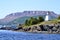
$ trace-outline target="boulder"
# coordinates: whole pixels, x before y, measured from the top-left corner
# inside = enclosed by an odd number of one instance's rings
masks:
[[[37,26],[32,26],[34,27],[31,27],[32,32],[35,30],[37,30]]]
[[[38,25],[37,27],[37,31],[41,31],[41,29]]]
[[[30,31],[31,29],[31,27],[27,27],[29,28],[23,28],[24,31]]]
[[[43,25],[39,25],[39,26],[41,29],[41,31],[44,31]]]
[[[53,26],[52,31],[57,31],[57,29],[58,28],[54,27]]]

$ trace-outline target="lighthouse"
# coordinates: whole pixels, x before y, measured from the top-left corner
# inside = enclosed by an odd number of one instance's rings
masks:
[[[45,21],[49,21],[49,14],[48,11],[45,17]]]

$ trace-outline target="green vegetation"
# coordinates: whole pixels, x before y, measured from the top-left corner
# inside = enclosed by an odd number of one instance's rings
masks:
[[[25,23],[23,25],[24,28],[35,26],[41,25],[42,23],[42,25],[49,24],[55,24],[60,23],[60,15],[58,18],[48,21],[44,21],[44,18],[40,16],[38,17],[31,17],[25,20]]]
[[[30,19],[26,19],[25,24],[25,26],[29,26],[32,25],[37,24],[44,21],[44,18],[40,16],[36,18],[32,17]]]
[[[55,24],[60,23],[60,19],[56,18],[58,19],[56,19],[49,21],[45,21],[39,24],[45,25],[43,24]]]
[[[58,16],[58,19],[60,19],[60,16]]]
[[[38,18],[38,22],[43,22],[44,20],[44,18],[39,16]]]

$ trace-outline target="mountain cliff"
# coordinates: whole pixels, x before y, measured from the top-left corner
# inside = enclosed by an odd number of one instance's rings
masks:
[[[19,19],[19,20],[25,20],[25,19],[30,17],[33,16],[44,16],[45,17],[48,12],[49,14],[52,20],[53,19],[58,17],[58,15],[52,11],[23,11],[25,12],[20,12],[12,13],[8,15],[3,19],[0,19],[0,24],[6,24],[10,23]],[[24,21],[20,21],[22,22]],[[17,21],[17,23],[18,23],[18,22]]]

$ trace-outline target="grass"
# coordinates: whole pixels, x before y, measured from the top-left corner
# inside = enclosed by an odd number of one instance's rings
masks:
[[[46,21],[33,25],[28,26],[24,26],[24,28],[36,26],[40,25],[49,24],[58,24],[56,23],[60,22],[60,19],[53,19],[55,20]]]
[[[60,20],[59,19],[55,19],[50,21],[45,21],[40,24],[44,24],[42,25],[46,24],[58,24],[56,23],[60,22]]]

